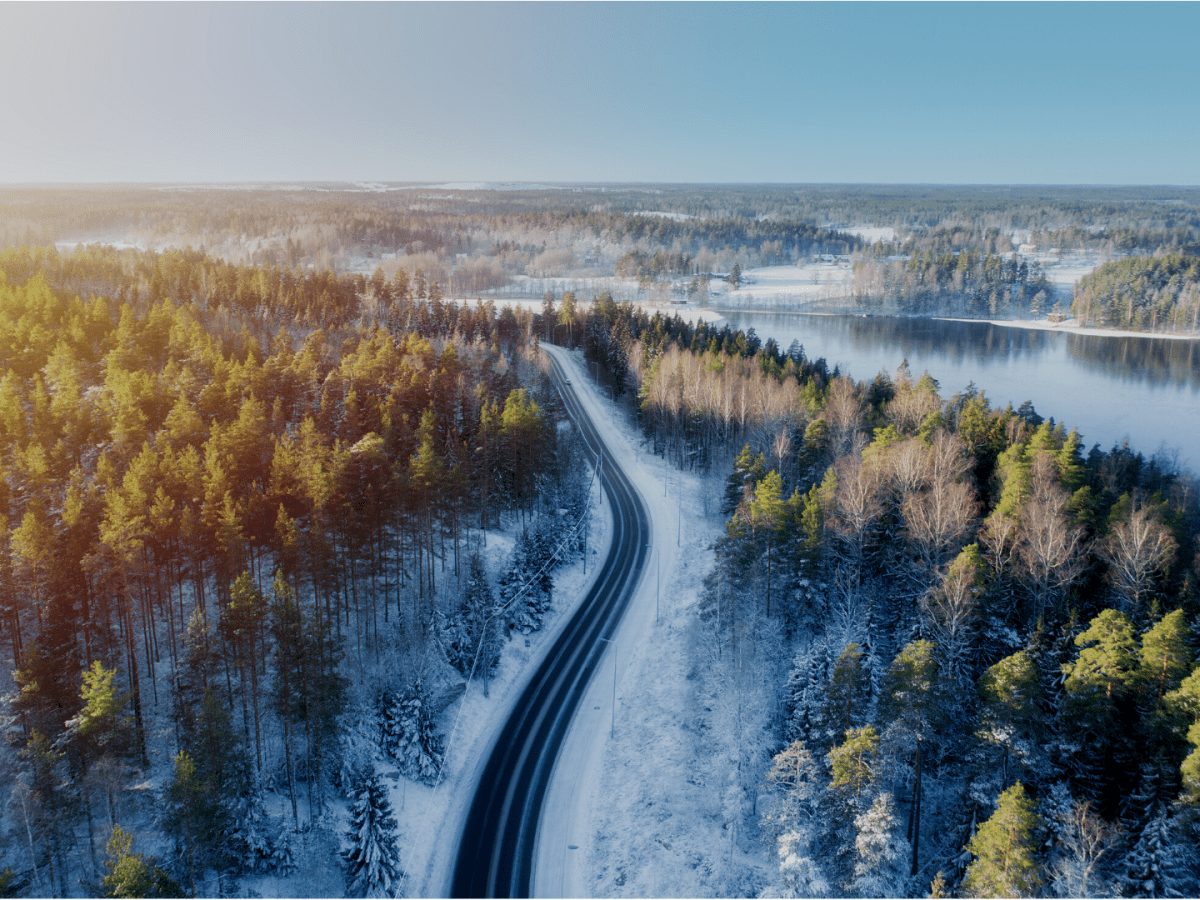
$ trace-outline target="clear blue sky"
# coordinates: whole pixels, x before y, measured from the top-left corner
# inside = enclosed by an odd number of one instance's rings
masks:
[[[106,181],[413,180],[1200,184],[1200,3],[663,4],[507,3],[362,4],[2,3],[0,23],[6,46],[0,60],[0,183]]]

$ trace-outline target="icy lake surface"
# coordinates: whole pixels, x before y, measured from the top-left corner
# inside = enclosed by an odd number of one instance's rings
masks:
[[[882,370],[892,374],[905,358],[915,378],[925,371],[938,381],[944,400],[973,382],[998,407],[1030,400],[1038,412],[1079,431],[1086,449],[1096,442],[1105,450],[1128,438],[1131,447],[1149,456],[1164,446],[1179,451],[1179,463],[1194,470],[1200,466],[1200,340],[1178,340],[1139,336],[1117,337],[1009,327],[984,322],[790,313],[722,312],[733,328],[754,331],[764,341],[773,337],[784,350],[797,339],[810,359],[823,358],[857,380],[869,379]]]

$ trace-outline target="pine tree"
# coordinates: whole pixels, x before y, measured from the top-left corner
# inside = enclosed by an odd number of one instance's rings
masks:
[[[857,643],[849,643],[839,656],[830,678],[824,717],[835,734],[844,734],[857,725],[865,711],[869,689],[868,673],[863,670],[862,653]]]
[[[1138,678],[1144,695],[1142,704],[1147,708],[1152,706],[1155,713],[1160,710],[1164,696],[1179,687],[1183,679],[1187,675],[1192,655],[1188,637],[1189,628],[1182,608],[1166,615],[1143,635],[1139,654],[1140,660]]]
[[[394,893],[394,886],[401,876],[399,852],[397,845],[398,829],[386,791],[372,765],[363,773],[351,811],[350,826],[346,834],[351,846],[343,852],[347,895],[355,897],[385,897]]]
[[[766,839],[776,842],[784,835],[799,828],[808,828],[814,815],[815,803],[818,791],[818,773],[816,763],[803,741],[796,741],[773,758],[773,765],[766,777],[767,786],[773,790],[774,798],[762,819],[761,832]]]
[[[851,788],[856,797],[861,795],[865,787],[873,783],[875,775],[873,766],[874,758],[879,749],[879,737],[872,725],[867,725],[861,728],[847,731],[843,744],[831,750],[828,757],[832,773],[831,786]]]
[[[1103,729],[1115,712],[1116,703],[1135,682],[1138,671],[1138,643],[1131,622],[1125,614],[1113,609],[1106,609],[1094,618],[1087,629],[1076,637],[1074,643],[1082,648],[1076,662],[1062,664],[1062,671],[1067,676],[1064,686],[1069,698],[1071,710],[1079,725]]]
[[[1186,728],[1186,738],[1192,748],[1180,767],[1182,786],[1180,801],[1190,806],[1200,806],[1200,666],[1197,666],[1188,677],[1183,680],[1179,687],[1167,694],[1164,699],[1164,705],[1173,729],[1177,734]]]
[[[1010,760],[1015,757],[1024,764],[1038,751],[1044,725],[1041,704],[1043,695],[1036,668],[1028,652],[1022,651],[1003,659],[985,671],[978,681],[978,691],[980,700],[978,737],[1004,749],[1005,781]]]
[[[806,831],[797,830],[788,832],[780,838],[778,845],[780,876],[782,884],[781,896],[792,898],[812,898],[826,896],[830,891],[830,886],[819,864],[808,855],[810,839]]]
[[[1043,882],[1035,855],[1036,833],[1041,826],[1033,801],[1027,797],[1021,782],[1017,782],[998,796],[996,811],[979,829],[966,848],[975,858],[968,868],[962,890],[967,897],[1014,897],[1031,896]]]
[[[133,837],[118,825],[113,828],[108,844],[105,864],[108,874],[103,877],[107,897],[127,898],[180,897],[183,893],[181,887],[171,879],[153,860],[147,861],[142,854],[132,853]]]

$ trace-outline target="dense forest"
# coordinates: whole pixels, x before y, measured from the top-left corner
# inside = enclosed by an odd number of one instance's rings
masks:
[[[0,255],[1,406],[0,441],[0,633],[6,674],[3,799],[11,824],[6,891],[73,896],[82,886],[117,896],[219,893],[241,874],[287,871],[334,794],[370,799],[379,748],[410,778],[436,780],[443,750],[432,714],[463,675],[488,676],[506,636],[537,630],[550,602],[554,566],[579,554],[586,539],[586,465],[541,365],[532,319],[482,304],[472,309],[410,296],[402,280],[384,285],[322,274],[281,288],[262,269],[247,273],[198,255],[92,250],[74,254],[16,249]],[[506,568],[488,573],[478,553],[483,534],[503,524],[519,534]],[[347,890],[376,890],[380,871],[370,848],[351,838]],[[131,824],[154,813],[173,850],[156,860],[134,851]],[[390,814],[366,801],[361,839],[378,842]],[[265,793],[286,797],[287,822],[265,809]],[[136,787],[161,775],[161,792]]]
[[[1012,253],[1008,258],[990,253],[982,257],[968,249],[937,256],[928,248],[921,254],[914,254],[905,260],[884,261],[864,260],[856,264],[854,288],[857,307],[906,315],[952,314],[981,317],[1040,317],[1049,310],[1051,288],[1036,261],[1032,264]]]
[[[774,799],[758,821],[758,833],[780,865],[773,891],[783,896],[999,896],[1196,895],[1200,817],[1200,671],[1196,668],[1200,511],[1195,478],[1123,447],[1085,449],[1076,434],[1028,407],[996,409],[973,388],[943,400],[933,379],[901,369],[857,384],[790,349],[599,303],[589,318],[589,334],[623,336],[589,343],[591,356],[616,363],[649,436],[679,464],[731,471],[719,501],[728,522],[699,611],[713,668],[709,698],[736,764],[736,791],[726,828],[744,828],[752,799],[765,782]]]
[[[1200,256],[1168,254],[1148,257],[1131,257],[1106,263],[1079,281],[1071,311],[1085,324],[1137,330],[1195,333],[1200,330]]]

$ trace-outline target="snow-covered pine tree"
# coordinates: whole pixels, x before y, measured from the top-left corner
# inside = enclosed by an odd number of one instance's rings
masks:
[[[790,742],[800,740],[812,740],[811,734],[814,729],[819,733],[823,731],[824,720],[823,688],[827,651],[821,636],[804,643],[796,653],[787,680],[783,701],[787,721],[784,738]]]
[[[1189,871],[1187,850],[1177,839],[1174,833],[1174,822],[1165,805],[1158,802],[1150,819],[1142,829],[1137,841],[1123,861],[1124,874],[1119,879],[1123,895],[1154,898],[1165,898],[1191,896],[1195,885],[1195,874]]]
[[[855,844],[857,856],[854,866],[854,876],[849,892],[852,896],[878,898],[907,896],[906,886],[911,850],[909,843],[900,832],[895,812],[895,806],[891,793],[883,792],[876,796],[870,808],[855,818],[857,833]]]
[[[794,898],[818,898],[830,894],[830,887],[819,864],[804,853],[810,843],[805,833],[794,831],[786,834],[779,840],[780,876],[782,884],[781,897]]]
[[[395,730],[391,714],[393,706],[393,694],[384,690],[380,695],[377,707],[373,708],[367,704],[358,705],[342,717],[337,740],[337,767],[334,772],[334,782],[348,795],[354,789],[358,775],[369,763],[374,764],[380,757],[381,747],[387,753],[394,744]]]
[[[395,883],[401,875],[399,852],[397,845],[398,828],[386,791],[373,766],[369,766],[362,775],[351,812],[350,826],[346,834],[350,846],[343,854],[347,895],[354,897],[384,897],[393,893]]]
[[[262,801],[261,793],[255,790],[238,800],[233,811],[233,828],[230,838],[230,849],[240,871],[248,873],[286,875],[296,867],[286,829],[268,815]]]
[[[731,516],[745,497],[746,487],[752,488],[766,473],[766,462],[763,453],[753,454],[748,443],[735,459],[733,470],[727,481],[721,509],[722,515]]]
[[[477,552],[471,555],[466,586],[460,603],[456,609],[439,623],[439,640],[448,662],[465,677],[471,677],[474,666],[474,675],[486,678],[494,672],[500,656],[500,622],[502,617],[497,613],[495,601],[482,558]]]
[[[505,611],[504,615],[507,628],[527,635],[539,628],[550,603],[552,592],[552,581],[547,560],[540,559],[536,537],[526,528],[517,542],[510,564],[500,580],[500,602]]]
[[[441,767],[444,753],[443,741],[438,733],[431,706],[431,696],[418,675],[403,693],[393,694],[394,700],[389,709],[389,725],[391,729],[386,738],[389,753],[396,759],[405,775],[428,784],[435,783]]]

